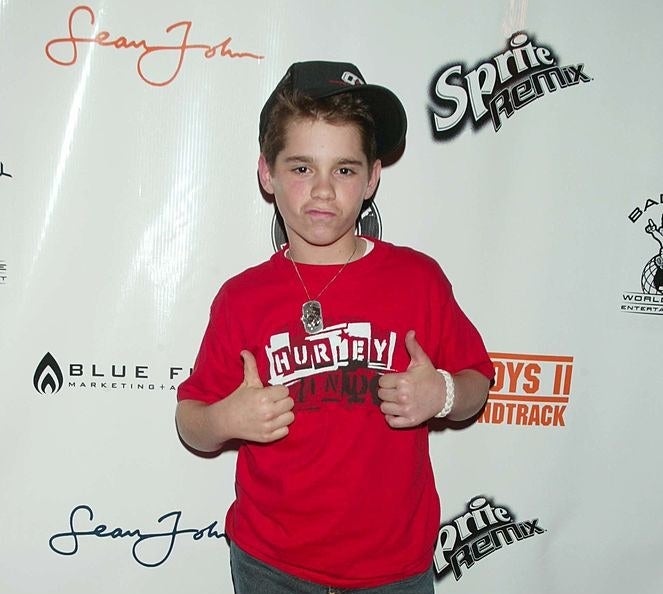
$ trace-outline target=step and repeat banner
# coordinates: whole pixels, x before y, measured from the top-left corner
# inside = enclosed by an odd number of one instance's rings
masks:
[[[0,0],[0,534],[0,593],[10,594],[149,592],[209,594],[232,591],[223,520],[234,495],[234,450],[202,458],[181,445],[174,424],[177,385],[190,373],[214,296],[223,281],[270,256],[283,238],[273,207],[261,194],[256,176],[258,113],[290,63],[313,58],[356,62],[368,81],[385,85],[401,98],[409,118],[408,142],[400,160],[384,168],[381,185],[358,225],[366,234],[420,249],[438,260],[452,282],[459,302],[482,333],[496,369],[496,381],[482,414],[472,423],[433,425],[429,443],[443,510],[435,552],[437,592],[552,593],[583,592],[655,594],[661,588],[661,459],[663,295],[663,140],[661,3],[546,2],[539,0],[249,2],[89,0],[85,3]]]

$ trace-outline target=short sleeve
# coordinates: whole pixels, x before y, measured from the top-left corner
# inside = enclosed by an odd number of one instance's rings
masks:
[[[455,298],[451,284],[438,266],[438,278],[434,280],[435,287],[433,292],[437,294],[437,299],[432,300],[431,307],[436,310],[430,313],[433,319],[439,316],[438,323],[433,326],[439,328],[440,335],[434,363],[436,367],[444,369],[453,374],[466,369],[473,369],[483,374],[491,381],[494,376],[494,367],[488,355],[482,338],[476,328],[461,308]]]
[[[237,338],[238,330],[232,322],[231,292],[225,284],[215,298],[211,306],[209,320],[197,355],[192,373],[178,388],[177,395],[178,400],[192,399],[208,403],[213,403],[225,397],[235,390],[243,380],[243,365],[240,353],[242,348]]]

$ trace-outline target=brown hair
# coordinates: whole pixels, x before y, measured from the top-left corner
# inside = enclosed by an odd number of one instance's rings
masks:
[[[376,159],[376,152],[375,125],[373,116],[367,104],[357,93],[343,93],[320,99],[314,99],[297,91],[283,91],[277,95],[276,103],[269,114],[264,134],[260,141],[261,150],[269,167],[273,166],[280,151],[284,148],[286,129],[289,123],[295,119],[303,119],[320,120],[333,124],[351,124],[356,126],[360,134],[363,150],[371,168]]]

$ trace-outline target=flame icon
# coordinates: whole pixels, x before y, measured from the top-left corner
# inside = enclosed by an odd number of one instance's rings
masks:
[[[42,359],[36,369],[33,379],[33,384],[35,388],[40,394],[45,395],[49,394],[51,395],[55,394],[62,388],[63,382],[63,375],[60,367],[49,351]]]

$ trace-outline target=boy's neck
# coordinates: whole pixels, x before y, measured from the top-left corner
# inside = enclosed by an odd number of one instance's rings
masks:
[[[338,245],[324,246],[317,246],[309,244],[303,246],[295,244],[290,244],[288,250],[287,257],[298,263],[314,265],[342,265],[357,260],[363,256],[366,250],[366,242],[359,237],[353,236],[350,240]]]

